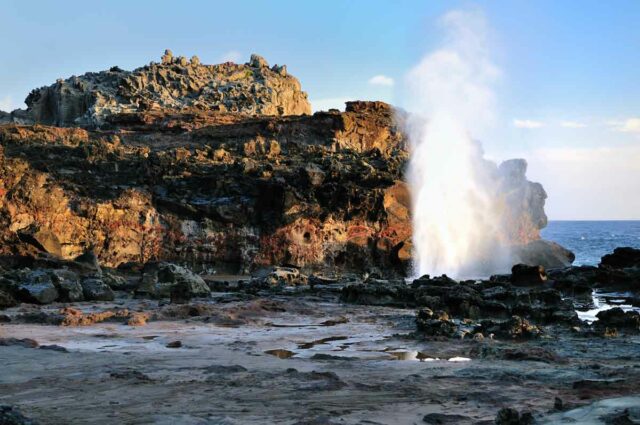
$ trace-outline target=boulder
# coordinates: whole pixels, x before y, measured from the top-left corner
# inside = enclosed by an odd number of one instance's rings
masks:
[[[640,249],[637,249],[629,247],[619,247],[614,249],[614,253],[607,254],[602,257],[600,265],[602,267],[607,267],[617,269],[621,269],[633,267],[640,267]]]
[[[111,289],[100,277],[89,277],[82,279],[81,284],[83,291],[84,299],[92,301],[110,301],[114,300],[115,296],[114,292]]]
[[[512,249],[514,257],[512,261],[532,266],[541,265],[546,269],[550,269],[569,267],[575,259],[575,255],[569,250],[554,242],[539,239],[520,245],[514,245]]]
[[[0,310],[3,309],[12,307],[18,304],[17,303],[17,302],[13,296],[8,292],[4,290],[0,289]]]
[[[126,278],[115,273],[111,272],[103,272],[103,280],[111,289],[116,290],[125,290],[129,288],[129,284]]]
[[[543,333],[542,329],[537,326],[530,323],[529,321],[518,316],[514,316],[506,321],[495,321],[489,320],[481,321],[481,332],[486,335],[493,335],[499,338],[510,339],[532,339],[540,337]]]
[[[268,287],[281,286],[279,287],[288,286],[296,286],[305,285],[309,282],[307,276],[301,273],[299,269],[290,267],[271,267],[273,268],[264,269],[254,274],[251,283],[252,285],[256,285]]]
[[[22,414],[22,413],[16,406],[4,405],[0,405],[0,424],[5,425],[37,425],[38,423]]]
[[[429,336],[440,336],[453,337],[458,330],[458,326],[450,319],[447,313],[441,312],[434,314],[429,308],[419,309],[416,318],[417,330]]]
[[[624,311],[621,307],[616,307],[608,310],[602,311],[596,314],[597,319],[594,323],[594,327],[599,328],[607,328],[622,329],[634,331],[640,331],[640,314],[636,311]]]
[[[83,300],[83,288],[79,281],[78,275],[74,272],[67,269],[57,269],[50,272],[52,280],[60,295],[60,300],[72,302]]]
[[[543,266],[529,266],[525,264],[517,264],[512,267],[511,283],[518,286],[539,285],[547,282],[547,277],[545,269]]]
[[[523,412],[521,413],[517,410],[513,408],[502,408],[498,413],[495,420],[495,425],[531,425],[535,424],[535,420],[531,412]]]
[[[21,301],[40,304],[48,304],[57,300],[59,296],[59,293],[54,284],[50,275],[45,270],[36,270],[24,272],[22,279],[17,288],[17,296]]]
[[[192,297],[208,297],[210,294],[210,288],[202,278],[187,268],[171,263],[163,262],[161,263],[148,263],[145,267],[140,285],[136,290],[136,294],[142,294],[156,298],[170,298],[173,290],[176,303],[181,299],[189,300]]]

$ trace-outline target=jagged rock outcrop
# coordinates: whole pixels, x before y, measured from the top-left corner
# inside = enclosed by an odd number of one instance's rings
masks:
[[[145,113],[121,114],[121,131],[91,131],[74,128],[6,125],[0,128],[0,223],[0,253],[33,255],[43,251],[72,260],[92,245],[102,264],[113,266],[132,261],[168,260],[185,261],[205,267],[218,267],[236,272],[267,265],[285,265],[306,268],[328,267],[364,269],[379,267],[401,270],[400,260],[409,258],[401,248],[411,238],[408,193],[402,181],[402,169],[407,157],[404,137],[395,122],[392,108],[385,104],[352,102],[344,113],[318,113],[312,116],[229,119],[227,113],[181,115],[182,129],[170,128],[171,122],[154,120]]]
[[[27,113],[32,122],[50,125],[98,127],[103,126],[111,115],[159,109],[181,110],[190,109],[209,111],[225,111],[249,115],[299,115],[311,113],[310,105],[296,78],[288,74],[285,66],[269,67],[265,59],[253,54],[247,64],[224,63],[217,65],[203,65],[196,56],[189,60],[181,56],[175,58],[168,49],[159,64],[154,62],[132,71],[125,71],[115,66],[107,71],[93,72],[58,80],[55,84],[33,90],[25,101],[28,107]],[[11,117],[5,117],[4,121],[16,121]]]
[[[296,79],[288,75],[284,67],[269,68],[263,58],[254,55],[248,64],[201,65],[198,59],[176,58],[168,51],[161,61],[130,72],[115,69],[68,79],[35,91],[28,98],[29,114],[37,121],[56,125],[0,125],[0,255],[33,255],[42,253],[71,260],[92,247],[101,264],[113,267],[129,262],[174,261],[209,269],[238,273],[272,265],[312,270],[322,269],[379,272],[384,274],[405,273],[411,257],[410,195],[403,175],[409,152],[404,132],[406,113],[381,102],[347,101],[345,112],[331,111],[308,115],[310,107]],[[566,253],[540,240],[539,229],[546,225],[543,187],[526,179],[526,162],[514,159],[495,167],[508,218],[505,231],[507,242],[523,249],[514,262],[549,266],[566,263]]]

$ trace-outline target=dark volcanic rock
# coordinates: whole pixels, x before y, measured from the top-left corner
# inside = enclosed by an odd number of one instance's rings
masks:
[[[83,288],[79,281],[79,278],[77,274],[67,269],[59,269],[51,271],[52,280],[60,295],[60,299],[63,301],[67,301],[71,302],[80,301],[83,299]]]
[[[634,331],[640,331],[640,314],[636,311],[624,311],[619,306],[611,309],[600,312],[596,315],[597,319],[594,323],[595,328],[607,328],[624,329]]]
[[[546,272],[543,266],[530,266],[523,264],[517,264],[512,267],[511,283],[515,285],[522,286],[541,284],[545,283],[547,280]]]
[[[9,293],[4,290],[0,290],[0,309],[3,309],[11,307],[17,305],[17,302],[13,296]]]
[[[640,249],[636,249],[629,247],[618,247],[613,252],[602,257],[600,265],[604,267],[608,267],[616,269],[620,269],[632,267],[640,267]]]
[[[37,422],[30,419],[23,415],[19,409],[14,406],[4,405],[0,405],[0,424],[5,425],[37,425]]]
[[[521,413],[517,410],[513,408],[502,408],[498,413],[494,423],[497,425],[533,425],[535,421],[532,414],[529,412],[523,412]]]
[[[60,296],[50,276],[45,270],[35,270],[33,271],[28,271],[22,275],[21,283],[17,287],[17,295],[22,301],[41,304],[47,304],[56,300]]]
[[[112,301],[115,297],[115,295],[111,288],[100,278],[96,277],[89,277],[81,280],[81,285],[83,289],[83,295],[86,300],[99,301]]]

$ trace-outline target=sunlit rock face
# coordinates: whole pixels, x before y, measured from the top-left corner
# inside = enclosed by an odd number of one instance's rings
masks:
[[[33,90],[26,100],[28,116],[36,123],[61,126],[103,126],[113,114],[158,109],[182,110],[186,109],[223,111],[251,115],[290,115],[311,114],[311,109],[306,93],[302,91],[298,80],[287,73],[286,66],[269,66],[266,60],[254,54],[247,64],[226,63],[215,65],[203,65],[196,56],[188,60],[184,57],[175,57],[167,50],[160,63],[153,63],[128,72],[114,66],[108,71],[94,72],[59,80],[52,85]]]
[[[354,102],[347,105],[346,112],[319,113],[312,116],[251,117],[221,112],[182,113],[170,110],[113,115],[109,132],[46,126],[0,125],[0,254],[35,254],[41,250],[70,259],[92,245],[102,264],[116,266],[130,261],[173,260],[213,269],[238,272],[273,264],[331,271],[373,271],[402,274],[408,262],[411,230],[409,196],[401,175],[407,158],[405,138],[395,123],[392,107],[380,102]]]
[[[108,266],[156,260],[180,261],[205,269],[238,273],[273,264],[334,273],[350,272],[407,275],[416,251],[413,209],[417,200],[409,184],[416,175],[406,171],[409,158],[408,115],[382,102],[348,102],[344,112],[331,111],[305,115],[309,107],[299,87],[281,67],[268,68],[264,60],[256,56],[246,65],[225,64],[212,68],[166,54],[161,62],[129,73],[115,69],[102,73],[87,73],[89,83],[68,90],[73,78],[52,87],[72,99],[86,99],[87,103],[46,102],[32,98],[31,110],[2,115],[12,124],[0,124],[0,254],[38,255],[44,252],[70,260],[92,246],[101,263]],[[471,171],[492,181],[481,189],[464,171],[453,176],[459,190],[452,195],[470,194],[476,205],[498,209],[505,219],[487,239],[479,237],[465,249],[474,254],[499,238],[528,248],[526,262],[538,263],[539,248],[521,244],[539,241],[539,229],[546,223],[542,186],[526,181],[524,162],[512,161],[498,167],[488,161],[475,161]],[[225,69],[251,81],[256,78],[268,85],[270,80],[292,85],[291,98],[264,99],[260,91],[221,99],[201,87],[202,96],[193,96],[184,76],[212,75]],[[434,223],[445,223],[449,217],[465,216],[467,232],[487,225],[486,211],[449,208],[451,198],[425,198]],[[462,131],[458,153],[449,159],[461,170],[481,151]],[[16,121],[36,112],[53,125],[17,125]],[[145,82],[118,87],[116,94],[101,89],[128,78]],[[444,165],[437,153],[426,150],[421,158],[440,167]],[[97,101],[82,96],[93,91],[112,94]],[[501,202],[482,204],[488,196]]]

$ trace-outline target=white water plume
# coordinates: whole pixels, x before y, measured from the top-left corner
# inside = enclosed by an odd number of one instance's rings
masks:
[[[471,137],[480,135],[494,117],[494,96],[492,87],[500,73],[497,67],[491,62],[487,45],[487,27],[482,14],[474,11],[452,11],[440,18],[447,35],[442,47],[424,57],[406,76],[410,97],[408,104],[413,113],[408,126],[411,148],[408,179],[412,194],[414,274],[446,274],[458,278],[485,276],[489,274],[504,271],[508,265],[509,253],[502,241],[501,208],[497,195],[496,165],[484,159],[481,145]]]

